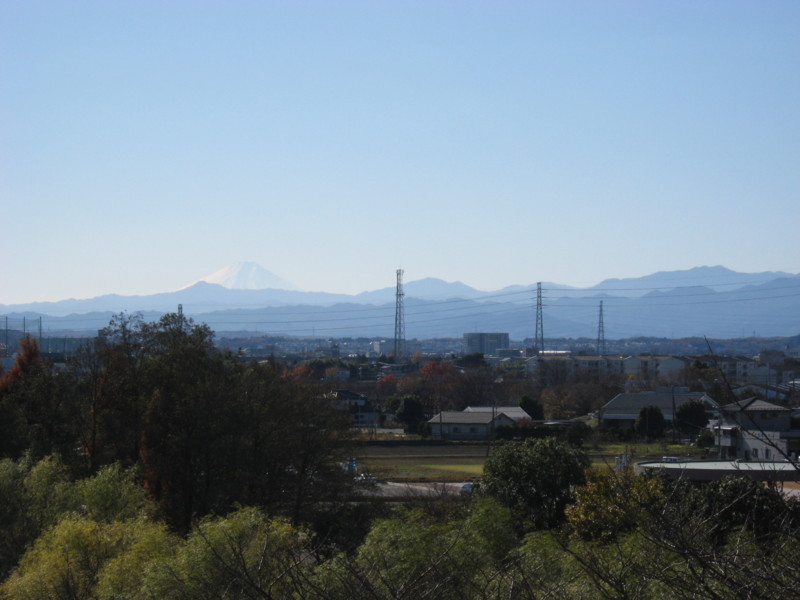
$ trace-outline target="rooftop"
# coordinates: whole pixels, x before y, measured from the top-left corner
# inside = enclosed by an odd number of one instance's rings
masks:
[[[709,481],[716,480],[729,475],[740,475],[758,481],[800,481],[800,464],[784,461],[736,461],[704,460],[696,461],[688,460],[682,461],[649,461],[636,463],[635,469],[638,474],[648,470],[662,470],[669,477],[675,479],[681,478],[693,481]]]
[[[738,412],[743,411],[747,412],[752,411],[789,411],[792,409],[762,400],[755,397],[737,401],[721,407],[721,410],[727,412]]]
[[[477,412],[455,411],[443,411],[428,420],[429,423],[466,424],[489,424],[493,418],[492,412],[475,411]],[[498,411],[494,416],[497,417],[505,413]],[[506,415],[506,418],[513,420],[511,416]]]

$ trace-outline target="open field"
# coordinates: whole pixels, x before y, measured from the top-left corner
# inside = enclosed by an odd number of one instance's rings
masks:
[[[361,470],[371,472],[379,479],[397,481],[428,480],[437,480],[441,481],[470,479],[481,475],[487,455],[487,446],[468,444],[418,445],[413,443],[387,446],[364,446],[360,455]]]
[[[489,451],[488,444],[465,444],[453,443],[432,445],[412,442],[400,442],[392,445],[364,445],[359,452],[360,471],[371,473],[381,480],[402,481],[455,481],[480,477]],[[662,444],[609,444],[586,448],[593,465],[614,465],[616,456],[623,453],[632,454],[632,461],[652,459],[667,455],[688,458],[701,458],[705,456],[704,451],[690,446]]]

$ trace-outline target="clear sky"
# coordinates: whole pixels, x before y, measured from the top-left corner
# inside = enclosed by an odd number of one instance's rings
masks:
[[[144,294],[174,290],[236,261],[254,261],[305,290],[352,293],[394,285],[396,268],[404,268],[406,281],[433,276],[487,290],[542,281],[584,286],[609,278],[719,264],[738,271],[800,270],[800,1],[781,1],[415,1],[84,1],[2,0],[0,16],[0,303],[85,298],[107,293]]]

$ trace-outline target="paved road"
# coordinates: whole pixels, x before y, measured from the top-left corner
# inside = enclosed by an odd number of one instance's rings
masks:
[[[436,497],[446,495],[458,495],[462,487],[466,481],[462,482],[427,482],[411,483],[383,482],[370,486],[364,486],[362,489],[364,494],[378,497],[393,498],[432,497]]]

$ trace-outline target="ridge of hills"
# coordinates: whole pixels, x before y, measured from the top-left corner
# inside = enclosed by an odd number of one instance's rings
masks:
[[[655,273],[641,278],[607,279],[586,289],[542,282],[545,298],[543,313],[545,337],[595,337],[598,329],[598,303],[603,300],[605,337],[612,339],[638,336],[679,337],[703,335],[720,338],[751,336],[788,336],[800,333],[800,275],[781,272],[740,273],[718,266]],[[394,337],[395,287],[388,287],[354,295],[299,291],[295,289],[240,289],[202,280],[179,290],[144,296],[105,295],[88,299],[0,306],[0,314],[14,319],[43,317],[49,331],[93,332],[106,325],[113,314],[121,312],[142,312],[145,319],[153,319],[182,305],[185,314],[217,331],[297,336],[352,337]],[[507,331],[514,340],[533,336],[536,311],[536,284],[511,286],[490,292],[477,290],[460,282],[448,282],[431,277],[404,284],[406,338],[458,337],[469,331]],[[238,263],[257,277],[239,279],[239,285],[248,286],[269,272],[253,263]],[[237,272],[230,268],[228,285],[236,285]]]

